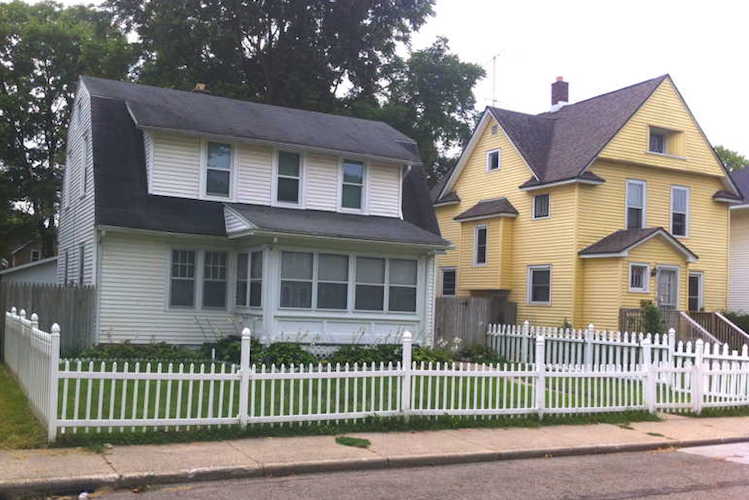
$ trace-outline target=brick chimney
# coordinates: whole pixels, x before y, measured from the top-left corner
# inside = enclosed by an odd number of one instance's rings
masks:
[[[569,84],[563,80],[563,76],[558,76],[555,81],[551,86],[551,99],[552,111],[558,110],[569,102],[569,98],[568,94]]]

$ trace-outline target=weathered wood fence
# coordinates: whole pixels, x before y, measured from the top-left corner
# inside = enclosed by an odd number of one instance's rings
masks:
[[[16,307],[19,312],[23,309],[29,313],[39,311],[39,329],[50,332],[52,324],[56,322],[60,325],[62,332],[60,340],[61,349],[63,354],[74,353],[94,344],[95,308],[95,287],[91,286],[76,287],[41,284],[19,283],[0,283],[0,310],[7,311],[12,307]],[[0,324],[0,356],[2,350],[5,324]]]
[[[516,304],[500,297],[469,297],[444,296],[436,298],[435,323],[435,339],[443,339],[450,340],[456,337],[462,339],[464,345],[484,344],[488,326],[493,323],[512,324],[516,322]]]

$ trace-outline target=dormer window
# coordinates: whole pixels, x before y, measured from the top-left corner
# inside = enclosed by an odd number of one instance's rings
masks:
[[[486,160],[487,164],[487,171],[495,171],[500,169],[501,165],[501,151],[498,149],[488,151]]]
[[[206,172],[206,194],[210,196],[229,197],[230,195],[232,152],[231,144],[208,142],[207,147]]]
[[[654,129],[651,129],[650,134],[650,152],[665,154],[666,152],[666,136],[665,134]]]
[[[683,133],[679,131],[655,127],[649,127],[649,138],[648,151],[651,153],[682,157],[684,156],[684,144]]]
[[[277,201],[287,203],[298,204],[300,199],[301,175],[301,154],[289,152],[281,151],[278,154]]]

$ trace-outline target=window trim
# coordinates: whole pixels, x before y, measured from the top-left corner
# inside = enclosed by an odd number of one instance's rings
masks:
[[[457,296],[458,284],[458,271],[456,266],[447,266],[440,268],[440,295],[443,296],[449,296],[447,297]],[[455,276],[455,280],[454,291],[456,293],[450,294],[444,294],[444,276],[445,272],[453,272]]]
[[[167,272],[167,284],[166,303],[168,311],[186,311],[201,310],[198,304],[202,304],[202,294],[199,290],[202,282],[202,250],[197,248],[179,247],[169,247],[169,266]],[[192,279],[194,283],[193,292],[193,306],[172,305],[172,288],[171,286],[173,278],[172,272],[174,263],[174,251],[193,252],[195,257],[194,262],[194,275]],[[185,280],[188,278],[176,278]]]
[[[542,265],[529,265],[527,269],[527,282],[526,286],[527,290],[527,304],[529,305],[552,306],[552,264],[544,264]],[[538,270],[539,271],[549,271],[549,301],[535,301],[532,299],[533,273]]]
[[[502,157],[501,148],[495,148],[487,151],[485,160],[486,166],[486,172],[496,172],[501,170],[502,166]],[[491,162],[490,158],[493,153],[497,153],[498,157],[497,168],[493,169],[491,167]]]
[[[662,155],[669,155],[668,146],[668,133],[661,129],[651,126],[649,127],[648,142],[648,152],[650,153]],[[663,137],[663,151],[656,151],[652,150],[651,145],[651,140],[653,135],[659,135]]]
[[[31,249],[30,254],[30,260],[31,262],[35,262],[39,260],[41,260],[41,251],[37,249]],[[36,258],[33,257],[36,255]]]
[[[368,214],[368,188],[369,166],[368,162],[347,157],[339,157],[338,162],[338,188],[337,196],[338,200],[337,207],[339,211],[362,214]],[[358,185],[353,183],[346,183],[344,179],[344,165],[346,161],[361,163],[363,168],[362,182],[361,187],[361,207],[358,209],[343,206],[343,187],[345,184]]]
[[[233,201],[235,197],[234,198],[238,167],[237,166],[238,157],[237,150],[237,145],[235,142],[203,139],[201,141],[201,162],[200,189],[200,193],[201,199],[220,201]],[[227,196],[207,193],[208,155],[208,142],[219,144],[226,144],[230,146],[229,192]],[[209,169],[213,171],[218,169]]]
[[[629,293],[649,293],[650,291],[649,287],[650,281],[650,265],[646,263],[638,262],[630,262],[628,267],[629,271],[628,276],[628,287]],[[632,287],[632,272],[634,267],[644,267],[645,271],[643,283],[643,288],[636,288]]]
[[[532,209],[532,220],[540,220],[547,219],[551,217],[551,198],[550,193],[543,193],[541,194],[537,194],[533,196]],[[536,216],[536,199],[542,196],[546,196],[548,201],[547,204],[547,215],[543,216]]]
[[[644,228],[647,227],[647,181],[636,179],[626,179],[625,198],[625,229],[629,229],[629,195],[630,185],[635,184],[641,185],[643,189],[642,218],[642,222],[640,228]],[[639,207],[631,207],[635,209]]]
[[[313,302],[311,310],[322,311],[345,312],[350,310],[351,306],[351,289],[352,280],[351,273],[352,265],[351,261],[352,257],[348,254],[344,254],[333,252],[321,251],[314,253],[313,260]],[[347,281],[321,280],[319,276],[319,255],[329,255],[346,257],[346,269]],[[320,283],[333,284],[346,284],[346,307],[342,308],[323,308],[319,307],[319,287]]]
[[[264,248],[260,247],[250,247],[248,248],[242,248],[233,253],[233,266],[234,278],[233,282],[234,286],[233,307],[240,309],[246,309],[257,310],[263,308],[263,288],[265,264],[266,257]],[[251,305],[251,286],[253,282],[260,282],[261,288],[260,305]],[[253,259],[253,254],[260,254],[262,268],[260,278],[251,278]],[[240,279],[239,268],[239,255],[247,255],[247,274],[244,279]],[[238,290],[240,281],[245,281],[245,286],[246,300],[244,304],[238,303],[237,289]]]
[[[687,309],[689,309],[689,301],[690,297],[689,290],[689,280],[694,276],[698,277],[699,281],[699,293],[697,297],[698,302],[698,306],[697,311],[701,311],[704,307],[704,271],[689,271],[688,275],[687,292]]]
[[[271,206],[276,206],[288,208],[296,208],[301,209],[305,208],[306,191],[305,186],[306,170],[305,166],[306,162],[306,155],[304,152],[285,148],[274,148],[272,162],[272,178],[271,201]],[[279,156],[281,152],[291,153],[299,155],[299,166],[298,203],[278,200],[278,181],[280,177],[279,170]],[[288,176],[282,176],[285,178],[293,178]]]
[[[217,249],[211,248],[209,249],[204,249],[200,251],[202,257],[200,258],[201,271],[199,283],[200,289],[200,311],[226,311],[230,310],[231,305],[231,295],[230,290],[232,282],[231,269],[231,264],[232,256],[236,254],[225,249]],[[226,284],[224,298],[224,306],[209,306],[205,305],[205,285],[207,281],[215,282],[221,282],[221,280],[212,279],[207,280],[205,271],[206,257],[208,253],[225,254],[225,261],[224,265],[225,271],[225,279],[223,280]],[[236,276],[233,277],[236,281]]]
[[[488,262],[488,244],[489,240],[488,235],[488,228],[487,224],[476,224],[474,227],[473,256],[473,266],[479,267],[486,266]],[[483,262],[479,262],[478,259],[479,248],[478,239],[479,232],[481,229],[485,230],[484,260]]]
[[[660,305],[658,302],[659,285],[660,273],[663,270],[676,272],[676,304],[674,305],[675,309],[679,310],[681,287],[681,267],[677,265],[672,265],[665,264],[661,265],[656,265],[656,278],[655,301],[656,305]]]
[[[689,238],[689,226],[690,212],[689,208],[691,195],[690,188],[682,185],[671,185],[670,214],[670,229],[671,235],[677,238]],[[674,205],[675,197],[674,192],[678,190],[683,190],[686,194],[686,210],[683,214],[685,215],[685,233],[682,235],[678,235],[674,233],[674,225],[673,220],[674,214],[683,212],[675,212]]]

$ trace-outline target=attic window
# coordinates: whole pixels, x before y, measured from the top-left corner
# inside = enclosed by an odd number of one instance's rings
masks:
[[[650,142],[649,140],[650,148],[650,152],[660,153],[662,154],[666,153],[666,134],[655,130],[651,128],[650,135]]]
[[[501,163],[501,153],[499,149],[495,149],[487,152],[487,171],[495,171],[500,169]]]
[[[649,138],[648,151],[651,153],[675,156],[684,156],[683,145],[683,132],[656,127],[649,127]]]
[[[498,125],[494,124],[496,125],[492,125],[491,130],[491,135],[496,135],[498,131]]]

